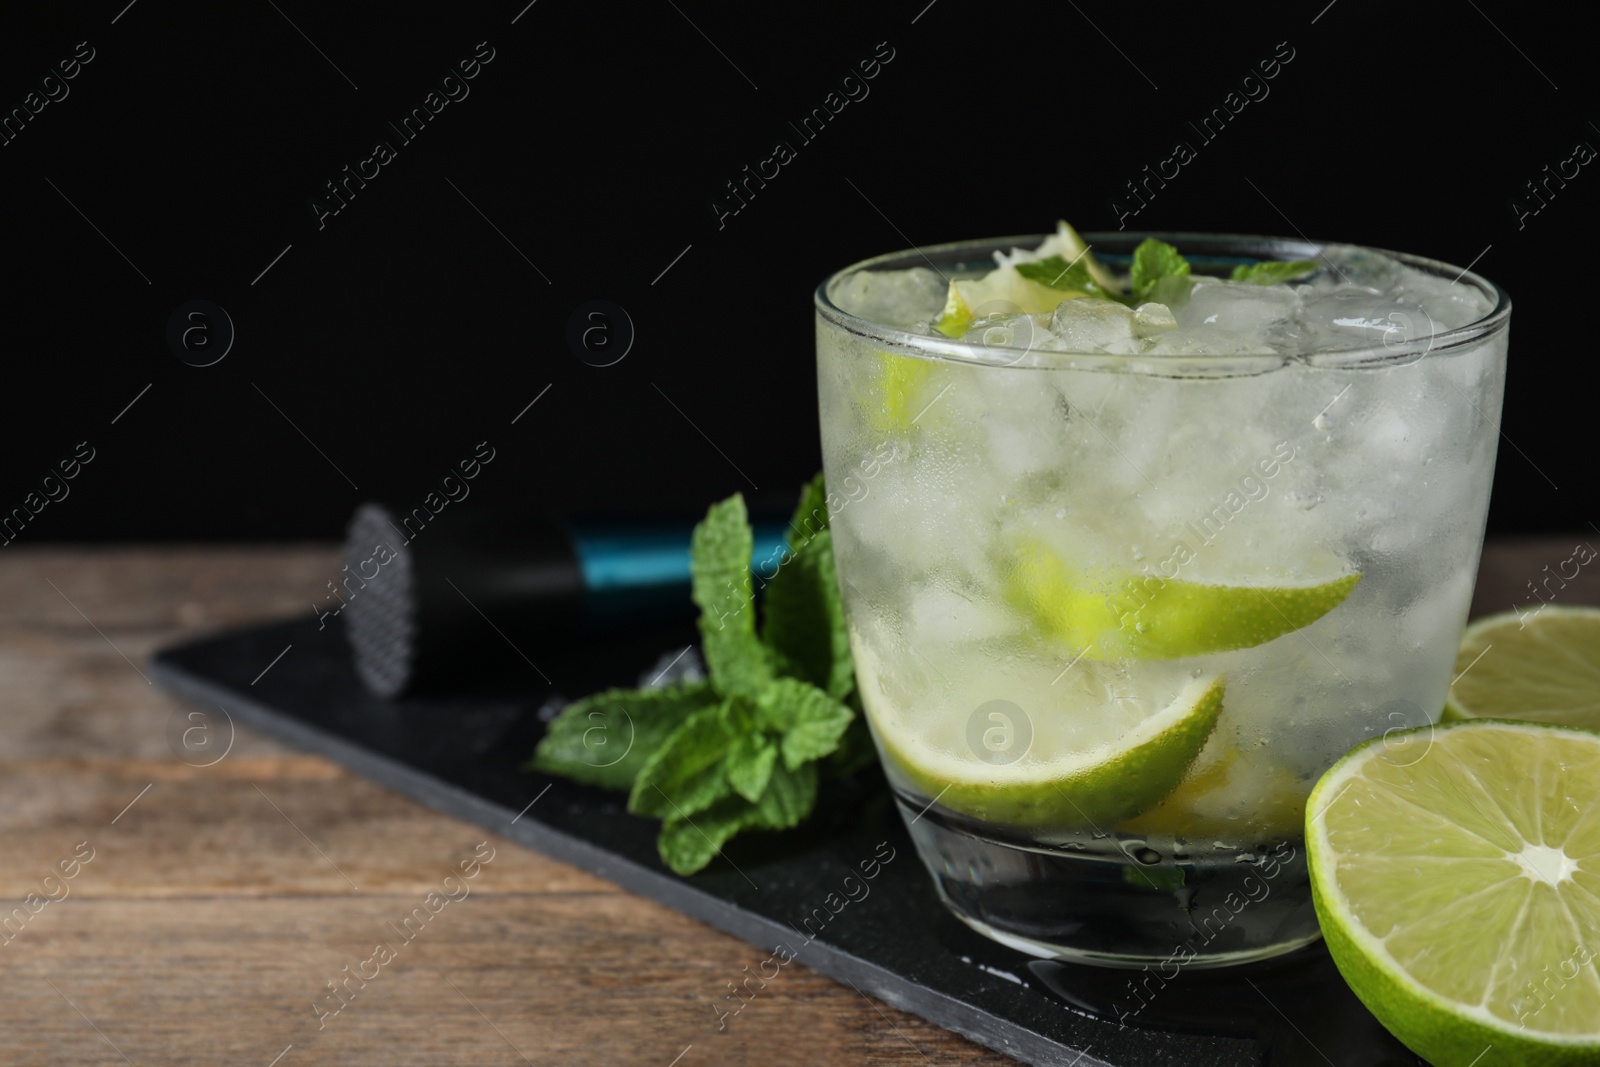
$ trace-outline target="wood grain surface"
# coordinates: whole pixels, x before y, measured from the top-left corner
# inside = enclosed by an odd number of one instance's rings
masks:
[[[646,1064],[658,1067],[756,1063],[1003,1064],[1012,1061],[797,966],[785,970],[720,1031],[711,1005],[765,953],[580,871],[418,805],[327,763],[242,730],[224,760],[203,769],[180,763],[167,747],[168,722],[186,710],[147,681],[143,662],[157,647],[219,627],[304,612],[337,567],[331,546],[282,548],[10,549],[0,555],[0,1064],[246,1065]],[[1533,606],[1530,589],[1593,535],[1498,544],[1486,552],[1474,613]],[[493,857],[452,901],[423,906],[474,853]],[[1589,566],[1555,595],[1558,601],[1600,603],[1600,566]],[[373,966],[373,948],[391,945],[394,958]]]

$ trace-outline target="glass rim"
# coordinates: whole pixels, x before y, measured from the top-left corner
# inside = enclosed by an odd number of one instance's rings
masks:
[[[847,276],[866,270],[927,265],[943,276],[940,266],[991,261],[993,251],[1038,246],[1049,234],[974,239],[899,250],[861,260],[829,275],[815,288],[814,305],[821,319],[851,334],[915,358],[1007,368],[1094,370],[1168,377],[1234,377],[1261,374],[1293,364],[1344,369],[1406,365],[1429,355],[1443,355],[1473,346],[1507,329],[1512,303],[1504,288],[1473,271],[1426,257],[1365,245],[1268,236],[1170,231],[1096,231],[1081,235],[1090,247],[1109,242],[1136,244],[1151,236],[1200,255],[1221,253],[1224,248],[1261,258],[1312,259],[1331,246],[1381,253],[1428,274],[1468,283],[1494,300],[1491,310],[1472,323],[1398,343],[1383,341],[1359,347],[1240,355],[1138,355],[1065,351],[985,345],[920,333],[863,319],[835,305],[828,290]]]

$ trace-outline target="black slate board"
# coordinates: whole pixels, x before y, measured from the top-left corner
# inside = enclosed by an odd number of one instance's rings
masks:
[[[543,729],[537,711],[555,694],[573,698],[611,686],[631,685],[663,652],[691,642],[693,629],[679,626],[549,641],[533,651],[556,685],[528,670],[514,690],[445,699],[377,700],[359,686],[336,619],[322,630],[308,620],[269,624],[162,651],[153,657],[151,675],[170,691],[292,745],[325,756],[440,811],[467,820],[649,897],[772,953],[781,944],[799,963],[1029,1064],[1069,1067],[1289,1067],[1326,1062],[1336,1067],[1415,1067],[1422,1062],[1387,1034],[1346,988],[1320,945],[1252,967],[1184,973],[1157,991],[1134,1023],[1119,1025],[1111,1005],[1135,1003],[1126,984],[1138,974],[1037,960],[988,941],[950,916],[939,903],[882,781],[875,770],[823,793],[816,816],[801,830],[738,839],[718,862],[692,878],[680,878],[661,866],[654,847],[655,823],[626,814],[619,795],[520,770]],[[892,851],[871,882],[861,881],[859,864]],[[852,873],[858,899],[837,908]],[[708,999],[704,1023],[715,1032],[718,1019]]]

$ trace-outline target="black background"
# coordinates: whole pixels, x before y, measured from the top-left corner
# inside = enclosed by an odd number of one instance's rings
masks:
[[[1397,248],[1475,267],[1510,290],[1517,306],[1491,530],[1588,529],[1594,457],[1591,441],[1596,166],[1586,167],[1520,227],[1511,200],[1582,140],[1596,146],[1593,44],[1534,5],[1485,0],[1409,5],[1362,0],[1266,5],[981,4],[956,0],[758,5],[656,0],[620,5],[547,0],[425,7],[259,0],[223,5],[98,0],[2,16],[0,112],[21,106],[39,78],[87,40],[95,58],[1,150],[7,338],[0,513],[21,505],[47,470],[87,440],[96,457],[21,533],[21,539],[265,539],[337,536],[356,502],[374,496],[414,506],[485,439],[497,451],[471,488],[478,502],[578,513],[694,512],[735,490],[776,505],[818,467],[811,292],[824,274],[873,253],[970,237],[1041,232],[1064,216],[1082,230],[1115,229],[1123,186],[1186,139],[1198,153],[1128,227],[1303,235]],[[184,364],[166,344],[168,316],[194,298],[224,306],[238,332],[227,358],[203,369]],[[596,298],[625,307],[638,334],[625,359],[605,368],[581,362],[565,340],[573,309]],[[414,107],[483,40],[494,57],[409,145],[384,126]],[[1282,43],[1295,55],[1210,145],[1188,129]],[[397,157],[320,228],[309,202],[384,138]],[[811,144],[789,130],[865,58],[894,55]],[[711,200],[783,139],[798,153],[740,212],[719,222]]]

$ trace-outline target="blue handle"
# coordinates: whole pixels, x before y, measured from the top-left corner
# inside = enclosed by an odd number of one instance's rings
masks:
[[[669,586],[681,586],[687,589],[691,581],[690,553],[693,525],[653,527],[589,526],[574,529],[574,543],[585,588],[592,593],[619,593],[628,590],[644,591]],[[754,548],[751,569],[769,578],[781,559],[787,544],[787,528],[784,524],[760,523],[754,525]]]

